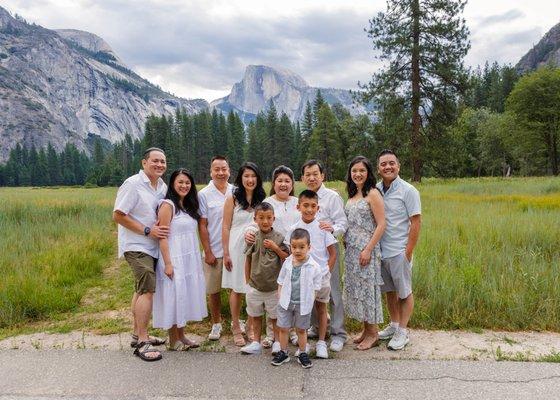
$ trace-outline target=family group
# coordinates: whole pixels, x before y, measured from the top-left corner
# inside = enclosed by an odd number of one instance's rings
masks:
[[[162,179],[166,169],[166,156],[160,148],[150,148],[145,151],[140,172],[127,179],[118,190],[112,217],[118,224],[119,256],[124,256],[134,273],[135,289],[131,305],[134,323],[131,345],[135,355],[148,362],[162,359],[162,353],[154,347],[168,343],[168,350],[186,350],[200,345],[186,337],[184,329],[188,322],[207,318],[209,307],[212,326],[207,339],[218,340],[222,335],[221,291],[228,288],[233,340],[243,354],[261,354],[264,348],[271,348],[273,366],[290,361],[288,346],[290,342],[298,347],[294,355],[303,368],[312,367],[308,338],[316,338],[315,351],[316,358],[328,358],[327,338],[330,334],[330,351],[340,352],[348,340],[344,322],[345,315],[363,323],[363,331],[353,341],[357,350],[367,350],[378,344],[379,340],[390,339],[387,348],[394,350],[403,349],[409,342],[407,325],[413,310],[412,277],[413,252],[419,236],[421,220],[420,195],[414,187],[399,177],[400,161],[392,150],[382,150],[377,159],[377,171],[382,179],[377,183],[372,163],[366,157],[356,156],[349,164],[346,178],[347,204],[336,191],[324,187],[325,171],[319,160],[309,160],[301,167],[301,179],[306,189],[294,197],[295,178],[292,169],[282,165],[274,169],[270,193],[267,198],[258,166],[246,161],[239,169],[233,185],[229,183],[230,171],[226,157],[216,156],[211,160],[210,170],[211,182],[198,192],[190,172],[181,168],[172,172],[167,186]],[[148,325],[153,312],[153,327],[168,330],[168,340],[148,335]],[[377,325],[383,322],[382,293],[386,294],[390,323],[380,332]],[[247,322],[240,319],[244,295],[246,304]]]

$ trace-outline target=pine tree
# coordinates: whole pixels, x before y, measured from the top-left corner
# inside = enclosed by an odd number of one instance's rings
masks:
[[[412,125],[410,130],[411,158],[414,181],[420,181],[422,174],[422,145],[421,128],[429,124],[444,124],[454,117],[455,107],[448,107],[455,94],[465,92],[467,77],[463,65],[463,59],[470,47],[467,28],[462,13],[467,0],[428,1],[412,0],[387,0],[387,11],[378,13],[371,21],[367,32],[373,43],[373,47],[380,52],[380,59],[388,62],[387,67],[374,74],[371,81],[361,87],[365,90],[361,99],[364,104],[388,94],[404,93],[404,97],[409,104],[412,116]],[[437,115],[441,120],[435,120],[433,110],[435,106],[439,108]]]
[[[291,122],[289,118],[286,113],[282,112],[278,125],[276,137],[276,164],[274,167],[281,164],[291,166],[292,156],[294,152],[293,148],[293,144],[294,130]],[[273,172],[271,170],[270,174]]]
[[[340,156],[339,145],[337,141],[337,133],[338,128],[336,119],[328,104],[323,104],[319,110],[317,116],[317,125],[313,130],[310,141],[310,145],[308,154],[308,158],[314,158],[322,161],[325,168],[325,175],[326,179],[333,179],[333,175],[336,163]]]

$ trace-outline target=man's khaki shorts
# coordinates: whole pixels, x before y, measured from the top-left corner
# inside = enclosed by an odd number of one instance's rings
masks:
[[[324,286],[318,291],[317,292],[315,299],[315,301],[328,304],[330,300],[331,287],[329,286]]]
[[[136,251],[129,251],[124,253],[124,256],[131,268],[135,279],[135,292],[139,294],[150,293],[155,293],[156,284],[155,268],[158,260],[145,253]]]
[[[205,263],[203,257],[203,266],[206,284],[206,294],[215,294],[221,291],[222,278],[223,264],[223,258],[216,258],[216,263],[213,265],[209,265]]]

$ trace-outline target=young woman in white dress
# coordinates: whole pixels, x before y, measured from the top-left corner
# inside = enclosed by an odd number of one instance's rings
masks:
[[[171,174],[165,199],[160,201],[158,212],[158,219],[161,225],[170,226],[170,233],[167,239],[160,239],[160,255],[156,269],[156,291],[154,295],[153,312],[153,323],[154,327],[168,330],[169,338],[169,345],[171,350],[186,350],[199,345],[185,337],[184,329],[188,321],[199,321],[208,316],[207,312],[204,277],[197,233],[198,231],[199,211],[197,191],[192,175],[186,169],[178,169]]]
[[[237,346],[245,346],[245,341],[240,323],[240,314],[243,294],[247,293],[247,286],[244,273],[245,263],[245,243],[244,238],[245,228],[253,222],[254,207],[262,202],[266,196],[262,183],[262,179],[255,164],[251,162],[245,162],[239,169],[232,194],[225,199],[222,229],[222,240],[224,253],[223,258],[224,268],[222,278],[222,287],[231,289],[229,301],[232,323],[232,331],[234,342]]]

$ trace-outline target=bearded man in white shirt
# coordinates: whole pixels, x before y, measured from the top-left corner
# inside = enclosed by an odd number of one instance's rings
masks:
[[[317,192],[319,199],[319,210],[317,216],[321,229],[325,230],[333,234],[337,238],[345,232],[347,228],[347,219],[344,210],[344,203],[341,197],[336,191],[326,188],[323,183],[325,178],[324,169],[321,163],[316,160],[309,160],[302,166],[301,173],[301,178],[307,189]],[[347,339],[347,335],[344,325],[344,308],[342,298],[342,290],[340,278],[340,247],[338,243],[336,245],[337,258],[333,269],[331,273],[331,296],[330,300],[331,310],[330,332],[331,338],[330,349],[336,352],[341,351]],[[312,320],[312,327],[309,333],[309,337],[316,337],[317,333],[316,329],[317,323],[317,319],[314,312]]]

